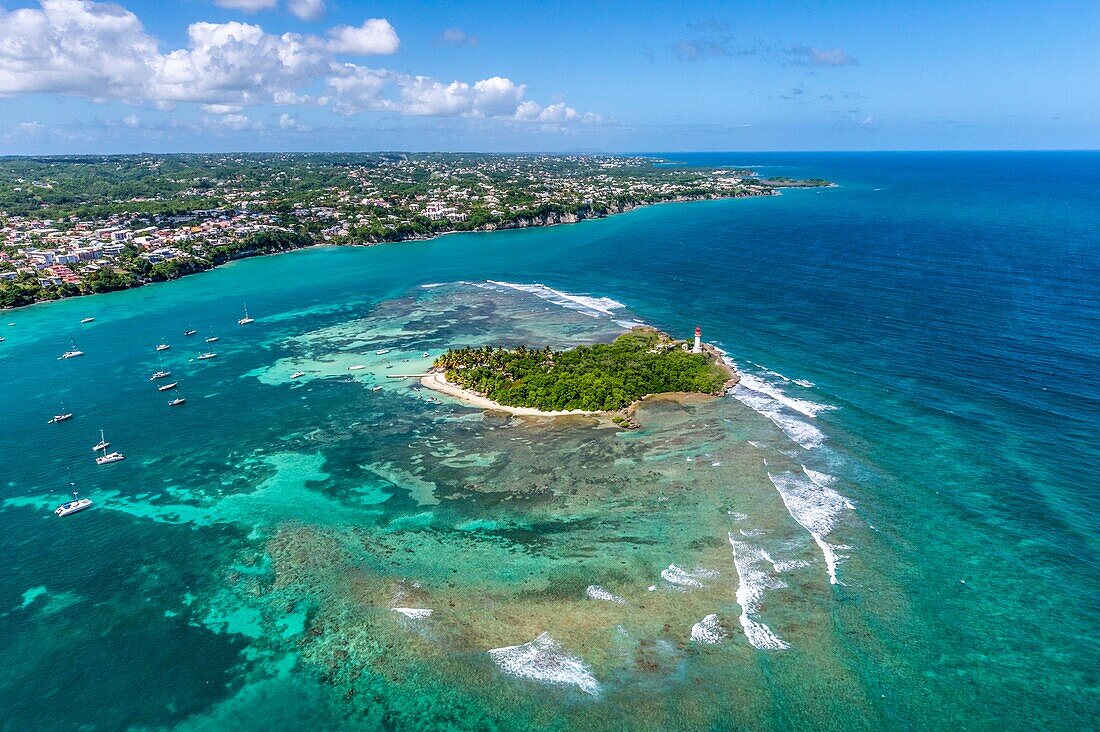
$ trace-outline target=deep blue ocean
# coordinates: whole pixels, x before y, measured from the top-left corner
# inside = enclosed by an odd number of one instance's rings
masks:
[[[477,234],[366,248],[320,248],[245,261],[176,282],[0,313],[0,432],[6,436],[0,494],[0,729],[552,728],[873,729],[1082,729],[1100,720],[1100,152],[665,154],[659,157],[685,165],[754,167],[760,175],[829,178],[836,188],[787,190],[777,197],[660,205],[577,225]],[[608,312],[686,336],[696,324],[748,375],[750,390],[680,416],[658,410],[640,435],[617,436],[605,429],[500,423],[455,403],[436,407],[390,385],[381,394],[351,382],[346,369],[393,340],[413,354],[488,337],[581,340],[589,325],[615,329]],[[531,642],[547,630],[600,682],[541,683],[482,651]],[[751,612],[790,646],[776,651],[750,642],[747,565],[730,562],[730,548],[756,551],[773,539]],[[584,578],[557,564],[565,554],[623,602],[623,620],[586,611]],[[172,412],[150,390],[148,372],[170,366],[189,404]],[[812,481],[823,474],[849,504],[823,516],[813,484],[783,492],[800,468]],[[72,481],[98,505],[66,520],[51,515]],[[695,590],[661,567],[701,566],[697,604],[679,615],[672,603]],[[221,335],[218,360],[199,364],[182,331]],[[96,467],[90,450],[102,429],[128,460],[116,466]],[[692,628],[705,612],[716,612],[723,640],[702,650]],[[436,614],[392,629],[393,606],[416,601]],[[645,496],[684,489],[664,524]],[[841,555],[830,584],[817,538]],[[77,415],[69,424],[45,425],[62,400]],[[538,482],[504,499],[485,486]],[[731,516],[757,522],[755,531],[720,528]],[[86,357],[57,362],[72,337]],[[257,322],[245,330],[235,325],[244,301]],[[163,360],[152,349],[163,338],[174,345]],[[578,670],[549,652],[554,669]],[[791,571],[771,559],[788,551]],[[287,379],[300,365],[308,384]]]

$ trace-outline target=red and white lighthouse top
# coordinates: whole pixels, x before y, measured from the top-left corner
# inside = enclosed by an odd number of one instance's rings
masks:
[[[695,330],[695,335],[697,336],[701,336],[701,327],[697,326]]]

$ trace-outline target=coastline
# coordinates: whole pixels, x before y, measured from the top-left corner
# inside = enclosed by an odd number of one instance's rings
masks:
[[[646,395],[617,411],[562,410],[548,411],[530,407],[519,407],[501,404],[483,395],[450,382],[443,371],[435,370],[420,378],[421,386],[455,398],[468,404],[482,409],[506,413],[514,416],[548,418],[584,416],[611,419],[618,415],[625,418],[625,425],[615,421],[616,426],[632,429],[640,426],[635,417],[636,410],[646,401],[670,401],[678,403],[691,403],[724,395],[740,381],[740,374],[722,358],[723,353],[710,344],[703,344],[703,349],[715,359],[715,363],[730,376],[717,393],[688,392],[665,392]]]
[[[602,219],[650,206],[777,196],[781,194],[774,186],[766,193],[722,196],[706,195],[688,197],[682,196],[667,200],[647,202],[629,202],[611,208],[604,212],[581,210],[564,213],[545,214],[529,217],[521,217],[502,224],[492,224],[472,229],[452,229],[401,238],[338,244],[322,241],[314,241],[306,245],[271,251],[259,251],[253,250],[219,263],[197,268],[165,280],[138,281],[126,287],[99,292],[90,292],[59,296],[14,306],[0,306],[0,311],[13,311],[45,303],[56,302],[140,288],[149,285],[167,282],[220,268],[235,262],[258,257],[278,255],[318,247],[370,247],[382,245],[426,241],[453,234],[479,233],[554,226],[578,223],[582,221]]]

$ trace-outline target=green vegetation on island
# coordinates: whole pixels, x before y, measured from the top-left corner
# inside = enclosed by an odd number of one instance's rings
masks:
[[[613,343],[579,347],[564,351],[532,350],[522,346],[512,349],[486,347],[449,350],[435,361],[434,367],[445,372],[447,380],[465,389],[479,393],[502,405],[533,408],[545,411],[571,410],[612,411],[623,409],[648,395],[675,392],[718,394],[731,378],[732,372],[711,352],[691,353],[682,341],[676,341],[651,328],[638,328],[617,338]]]

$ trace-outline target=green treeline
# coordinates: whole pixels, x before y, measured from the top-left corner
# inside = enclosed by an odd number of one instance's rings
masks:
[[[578,347],[567,351],[531,350],[522,346],[514,350],[487,347],[450,350],[436,360],[435,367],[444,369],[448,380],[463,387],[480,393],[501,404],[545,410],[618,410],[649,394],[672,392],[717,393],[729,376],[708,354],[691,354],[654,331],[636,330],[618,337],[613,343]]]

